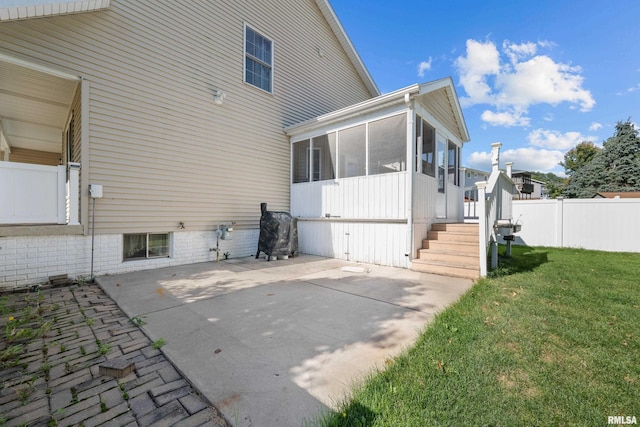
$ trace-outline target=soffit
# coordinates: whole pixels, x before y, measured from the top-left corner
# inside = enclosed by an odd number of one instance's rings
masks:
[[[69,79],[0,59],[0,122],[3,134],[10,147],[15,147],[52,152],[61,152],[62,146],[62,133],[65,128],[73,97],[79,80],[75,79]]]

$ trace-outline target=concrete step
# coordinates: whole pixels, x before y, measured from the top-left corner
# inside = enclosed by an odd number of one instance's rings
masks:
[[[431,240],[426,239],[422,241],[422,250],[430,249],[438,251],[448,252],[469,255],[473,255],[478,256],[479,252],[479,247],[478,243],[474,242],[457,242],[453,241]]]
[[[479,224],[461,223],[436,223],[432,224],[431,231],[449,231],[461,233],[471,233],[478,234],[478,230]]]
[[[479,243],[479,237],[477,233],[454,232],[452,231],[428,231],[427,236],[427,240],[435,240],[456,242]]]
[[[415,259],[412,263],[412,270],[422,272],[447,276],[458,277],[475,280],[479,278],[480,274],[479,267],[474,268],[462,265],[442,262],[422,260],[420,259]]]
[[[475,254],[461,254],[457,252],[424,249],[419,251],[419,259],[421,260],[458,265],[478,269],[480,265],[477,250]]]

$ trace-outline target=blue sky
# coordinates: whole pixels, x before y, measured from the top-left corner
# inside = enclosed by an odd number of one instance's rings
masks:
[[[589,140],[599,144],[613,135],[615,123],[628,118],[640,124],[640,0],[612,0],[607,2],[590,0],[487,1],[461,0],[426,1],[330,0],[335,12],[382,93],[389,92],[419,82],[431,81],[447,76],[453,77],[471,138],[463,151],[463,166],[489,170],[490,143],[503,142],[501,162],[513,160],[515,169],[562,173],[564,169],[557,164],[563,160],[564,153],[581,141]]]

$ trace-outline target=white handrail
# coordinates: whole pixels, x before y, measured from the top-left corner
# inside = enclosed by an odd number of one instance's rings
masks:
[[[487,275],[487,262],[486,264],[488,246],[491,245],[491,268],[497,268],[497,236],[495,225],[498,220],[512,220],[512,196],[515,186],[510,176],[512,167],[512,163],[507,163],[507,172],[501,171],[498,166],[499,164],[499,153],[502,143],[494,143],[492,146],[492,171],[488,181],[483,181],[476,183],[478,190],[478,201],[479,233],[480,276],[483,277]]]

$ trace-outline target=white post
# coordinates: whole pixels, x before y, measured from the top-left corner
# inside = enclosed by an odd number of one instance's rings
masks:
[[[462,194],[461,215],[459,212],[459,217],[461,221],[464,221],[464,219],[466,215],[466,202],[465,198],[466,192],[465,188],[466,182],[466,168],[464,167],[460,167],[459,170],[460,175],[459,180],[459,186],[462,190]]]
[[[80,163],[68,163],[69,173],[69,179],[67,183],[66,193],[67,197],[67,211],[68,225],[79,225],[79,179]]]
[[[478,200],[477,202],[478,206],[479,228],[479,246],[480,268],[480,276],[484,278],[487,274],[487,265],[486,261],[487,257],[487,234],[486,201],[486,191],[487,181],[475,182],[478,192]]]
[[[502,144],[500,142],[496,142],[491,144],[492,148],[491,155],[492,168],[492,172],[498,171],[499,167],[499,160],[500,148]]]
[[[57,174],[57,195],[56,199],[57,221],[58,224],[66,224],[66,197],[63,197],[64,194],[66,196],[65,188],[66,178],[66,170],[64,166],[56,166]]]
[[[513,162],[507,162],[505,163],[506,167],[506,173],[509,178],[512,178],[512,172]]]
[[[564,197],[558,197],[557,199],[558,205],[557,203],[556,220],[556,241],[557,245],[555,246],[562,248],[563,246],[563,220],[564,222],[563,215],[563,205]]]

